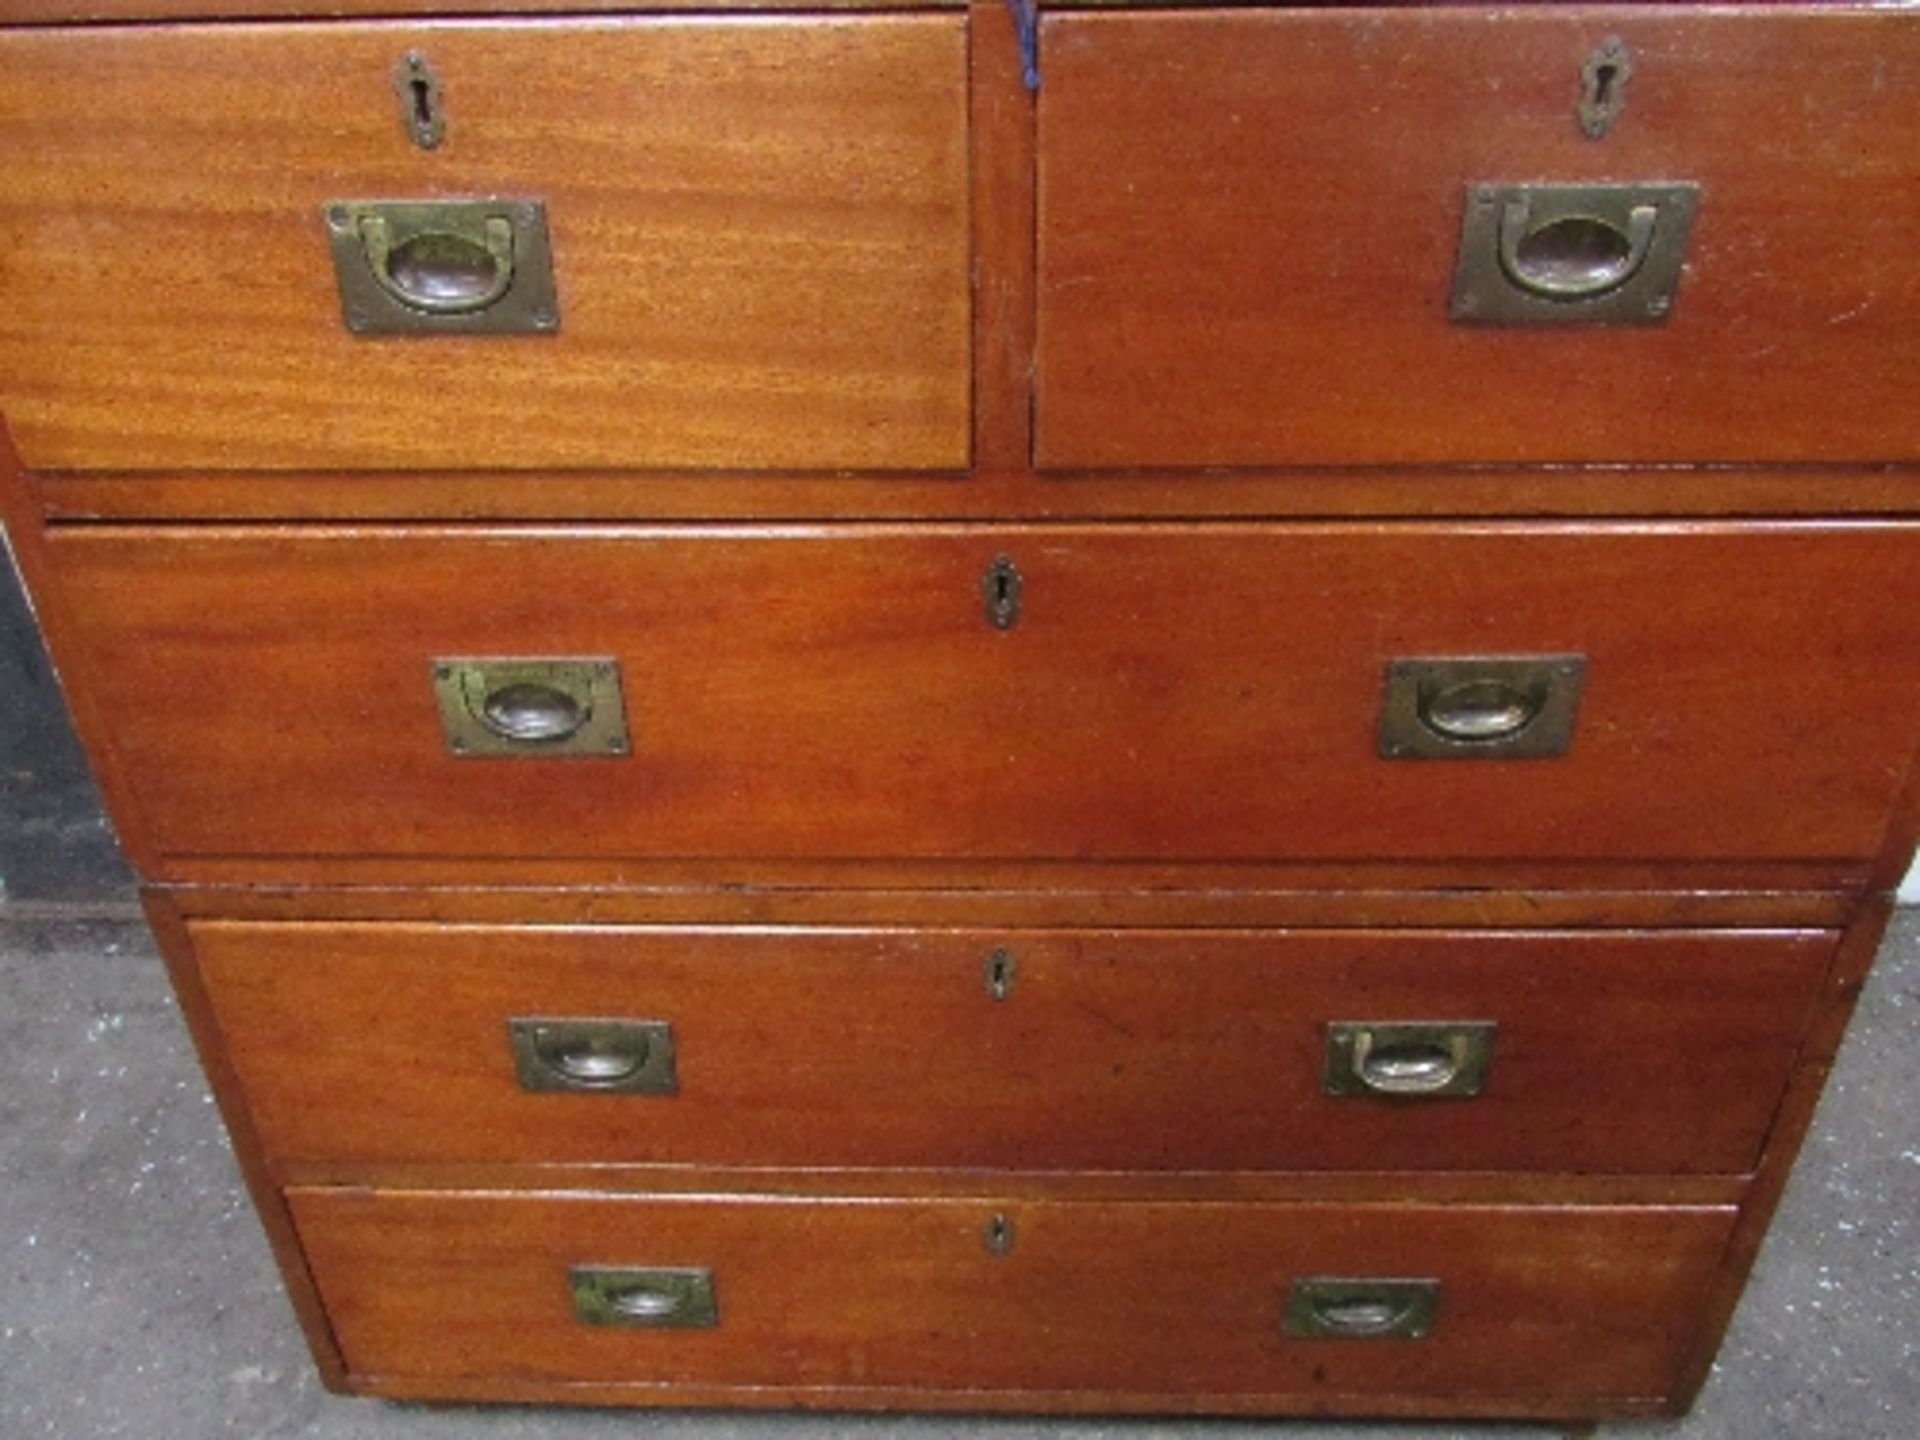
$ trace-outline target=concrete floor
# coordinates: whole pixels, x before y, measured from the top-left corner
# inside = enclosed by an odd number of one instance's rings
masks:
[[[163,1440],[294,1437],[322,1440],[581,1440],[675,1435],[690,1440],[1190,1440],[1244,1440],[1283,1435],[1290,1440],[1523,1440],[1560,1432],[1531,1426],[1368,1426],[1249,1422],[900,1419],[403,1406],[330,1396],[318,1389],[159,967],[138,924],[24,918],[0,907],[0,1440],[134,1436]],[[1920,916],[1908,913],[1891,937],[1790,1192],[1706,1393],[1692,1417],[1675,1425],[1606,1426],[1606,1433],[1670,1440],[1909,1440],[1920,1432],[1920,1054],[1913,1041],[1920,996]]]

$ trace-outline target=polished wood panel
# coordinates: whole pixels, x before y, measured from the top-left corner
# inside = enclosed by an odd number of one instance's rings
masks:
[[[131,782],[166,856],[299,855],[580,859],[699,857],[1092,860],[1865,860],[1879,844],[1904,776],[1920,706],[1920,578],[1907,525],[1851,526],[774,528],[720,531],[64,529],[52,541],[80,642],[69,655],[95,682]],[[1573,750],[1557,761],[1383,761],[1375,751],[1383,672],[1392,656],[1567,652],[1589,657]],[[468,655],[613,655],[623,664],[635,753],[621,758],[460,758],[447,753],[428,678],[431,658]],[[1025,573],[1025,612],[1010,631],[986,623],[981,572],[1004,551]]]
[[[1912,134],[1920,127],[1920,17],[1905,8],[1766,7],[1701,12],[1573,8],[1050,14],[1042,24],[1045,82],[1039,96],[1038,461],[1045,467],[1231,466],[1292,463],[1912,460],[1920,456],[1919,262],[1908,239],[1920,223]],[[1501,329],[1452,325],[1446,313],[1468,182],[1695,181],[1702,197],[1673,316],[1660,326]],[[1603,140],[1588,140],[1574,120],[1583,61],[1610,32],[1623,38],[1633,58],[1622,117]]]
[[[614,1162],[1089,1170],[1546,1170],[1655,1173],[1744,1172],[1753,1166],[1834,942],[1832,934],[1291,933],[532,929],[198,922],[192,927],[203,979],[268,1149],[280,1161]],[[1484,1092],[1450,1099],[1335,1098],[1322,1093],[1325,1029],[1333,1021],[1494,1021],[1498,1026]],[[648,1019],[670,1024],[678,1084],[672,1096],[527,1092],[516,1081],[508,1021],[531,1016]],[[1009,955],[1009,993],[989,995],[982,968],[996,949]]]
[[[1380,1394],[1443,1396],[1457,1414],[1511,1402],[1604,1405],[1663,1396],[1732,1217],[1727,1209],[1103,1204],[917,1200],[799,1201],[770,1197],[660,1199],[298,1190],[289,1196],[353,1373],[446,1382],[511,1375],[520,1381],[1144,1391],[1289,1396],[1285,1408],[1355,1411]],[[1372,1344],[1287,1338],[1279,1329],[1281,1295],[1301,1274],[1439,1277],[1440,1317],[1427,1340]],[[641,1330],[583,1326],[571,1314],[565,1272],[578,1264],[711,1266],[720,1318],[714,1330]],[[986,1250],[981,1230],[996,1211],[1012,1222],[1014,1245],[1004,1257]]]
[[[1423,471],[1313,470],[1033,476],[1025,472],[1024,447],[1016,470],[978,469],[964,479],[946,475],[779,475],[590,472],[172,473],[59,474],[29,477],[34,503],[55,521],[128,521],[207,518],[262,521],[311,518],[336,520],[581,519],[737,520],[1030,518],[1035,519],[1262,517],[1708,516],[1875,515],[1920,511],[1920,469],[1888,467],[1757,470],[1574,468]],[[998,455],[1026,437],[1025,405],[1000,407],[1002,426],[988,435],[984,375],[978,435]]]
[[[166,891],[182,912],[193,916],[299,920],[350,919],[506,923],[767,924],[845,926],[935,926],[1320,927],[1351,926],[1582,928],[1835,927],[1852,918],[1858,878],[1829,877],[1833,890],[1766,886],[1773,869],[1749,866],[1744,890],[1735,875],[1701,875],[1702,867],[1310,866],[1253,867],[768,865],[632,863],[583,879],[581,863],[528,859],[484,863],[305,861],[276,857],[243,864],[195,862],[192,869],[223,871],[223,883],[168,885]]]
[[[597,466],[896,470],[965,468],[969,454],[970,310],[965,21],[958,15],[124,28],[0,32],[0,397],[27,465],[48,470],[199,466],[217,470]],[[547,203],[562,326],[555,336],[354,337],[344,328],[321,211],[329,198],[538,197]],[[449,129],[437,150],[417,150],[400,122],[391,72],[409,48],[423,52],[442,79]]]
[[[419,16],[621,11],[743,11],[887,9],[898,10],[962,8],[968,0],[5,0],[0,25],[234,18],[282,18],[348,16]]]

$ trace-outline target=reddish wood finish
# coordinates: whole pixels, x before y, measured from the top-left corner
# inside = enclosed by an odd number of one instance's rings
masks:
[[[166,887],[182,913],[204,918],[423,920],[453,922],[1027,927],[1089,925],[1235,928],[1360,926],[1461,927],[1837,927],[1848,922],[1857,903],[1847,890],[1734,889],[1725,875],[1680,890],[1692,867],[1549,867],[1543,875],[1505,867],[1373,866],[1233,867],[1103,867],[636,866],[652,873],[647,883],[608,874],[582,880],[578,865],[519,861],[477,866],[312,864],[324,880],[288,878],[302,866],[283,858],[253,862],[250,881]]]
[[[969,324],[964,21],[957,15],[414,25],[334,24],[0,32],[0,312],[0,392],[26,462],[39,470],[198,466],[221,470],[589,466],[960,470],[969,461]],[[555,336],[354,337],[344,326],[321,211],[328,199],[496,195],[546,201],[562,325]],[[426,54],[446,92],[447,138],[436,150],[416,149],[399,119],[391,72],[409,48]]]
[[[233,855],[1063,859],[1865,859],[1881,841],[1920,716],[1920,574],[1910,527],[1409,527],[765,529],[718,532],[67,530],[52,544],[121,757],[173,875],[187,857]],[[1393,656],[1560,653],[1589,657],[1573,752],[1543,761],[1383,761],[1375,751],[1382,676]],[[434,656],[615,655],[623,666],[635,753],[624,758],[460,758],[447,753],[428,678]],[[1025,611],[1011,631],[994,630],[981,613],[981,570],[1003,551],[1025,572]]]
[[[1381,1394],[1434,1395],[1460,1415],[1518,1400],[1571,1406],[1654,1400],[1666,1392],[1732,1216],[1726,1209],[1525,1208],[1095,1204],[931,1200],[804,1202],[771,1197],[652,1199],[295,1190],[289,1196],[353,1373],[445,1383],[510,1374],[526,1382],[848,1386],[1259,1394],[1283,1408],[1353,1412]],[[1428,1340],[1388,1343],[1294,1340],[1279,1333],[1280,1297],[1294,1276],[1320,1274],[1439,1277],[1442,1311]],[[639,1330],[583,1326],[571,1317],[565,1271],[577,1263],[712,1266],[720,1322],[712,1331]],[[982,1228],[997,1209],[1013,1223],[1013,1250],[997,1257],[983,1247]]]
[[[967,0],[5,0],[0,25],[209,19],[214,18],[277,18],[355,16],[421,16],[620,11],[624,12],[834,10],[880,9],[905,10],[962,8]]]
[[[1674,11],[1453,9],[1321,13],[1253,10],[1048,15],[1041,26],[1045,81],[1039,96],[1038,463],[1047,468],[1520,461],[1792,461],[1920,458],[1920,348],[1920,267],[1908,238],[1920,224],[1920,185],[1908,136],[1920,127],[1920,15],[1865,6]],[[1447,315],[1465,186],[1473,181],[1695,180],[1702,192],[1685,275],[1670,321],[1657,327],[1497,329],[1451,325]],[[1603,141],[1585,138],[1574,118],[1583,61],[1609,32],[1623,38],[1633,57],[1623,116]]]
[[[1891,467],[1756,470],[1715,468],[1627,470],[1600,467],[1517,470],[1205,472],[1063,476],[977,471],[969,476],[855,476],[605,472],[350,474],[69,474],[31,478],[35,501],[56,521],[130,521],[174,518],[388,520],[492,518],[726,520],[1035,518],[1039,519],[1365,516],[1414,517],[1891,514],[1920,510],[1920,471]],[[977,428],[986,454],[1002,454],[1027,432],[988,434],[984,420]]]
[[[526,929],[201,923],[192,929],[204,979],[270,1153],[279,1161],[617,1162],[1076,1170],[1499,1170],[1743,1172],[1752,1167],[1835,937],[1830,934],[1275,933]],[[1331,1098],[1322,1092],[1325,1027],[1333,1021],[1496,1021],[1487,1087],[1479,1097],[1419,1100]],[[679,1085],[673,1096],[526,1093],[516,1082],[507,1021],[524,1016],[653,1019],[671,1024]],[[1012,992],[997,1002],[987,993],[982,964],[998,946],[1013,956]]]

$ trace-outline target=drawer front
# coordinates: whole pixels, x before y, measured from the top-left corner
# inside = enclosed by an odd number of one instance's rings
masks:
[[[964,468],[969,454],[969,306],[964,22],[958,15],[415,24],[306,24],[0,32],[0,402],[27,465],[48,470],[142,468],[678,467],[884,469]],[[558,328],[530,333],[354,334],[347,327],[324,210],[331,201],[497,199],[543,202]],[[445,129],[431,149],[416,144],[400,108],[408,54],[421,56]],[[413,291],[452,283],[394,227],[386,270]],[[519,234],[504,309],[540,268]],[[366,234],[345,241],[354,276],[370,277]]]
[[[1877,851],[1920,716],[1920,530],[1897,522],[1851,526],[1234,526],[803,528],[745,530],[62,530],[51,539],[79,645],[63,658],[87,676],[138,810],[172,874],[194,856],[1160,859],[1859,859]],[[1399,659],[1576,656],[1583,669],[1541,680],[1541,737],[1559,707],[1566,753],[1424,759]],[[492,742],[444,717],[518,703],[516,660],[556,656],[574,678],[602,666],[590,755]],[[451,657],[492,657],[481,694],[433,670]],[[1388,721],[1413,749],[1383,756]]]
[[[1920,126],[1920,15],[1823,6],[1701,13],[1690,7],[1351,12],[1224,11],[1049,15],[1042,26],[1045,82],[1039,93],[1038,462],[1058,468],[1487,462],[1912,460],[1919,456],[1920,258],[1907,239],[1920,224],[1912,135]],[[1685,183],[1699,187],[1677,292],[1660,324],[1561,323],[1585,302],[1538,305],[1548,324],[1454,324],[1449,314],[1469,185]],[[1622,103],[1606,134],[1590,139],[1578,118],[1586,68],[1609,35],[1625,42],[1609,94]],[[1496,241],[1470,246],[1479,263],[1498,261]],[[1521,266],[1549,259],[1515,242]],[[1581,238],[1570,228],[1526,245]]]
[[[191,932],[215,1013],[265,1147],[278,1162],[668,1162],[776,1166],[1200,1170],[1215,1169],[1743,1171],[1752,1167],[1834,942],[1832,934],[956,932],[463,927],[197,922]],[[1363,1031],[1360,1053],[1330,1028]]]
[[[1362,1408],[1368,1396],[1442,1397],[1468,1411],[1478,1402],[1650,1399],[1668,1390],[1733,1212],[1722,1208],[1650,1209],[866,1200],[856,1202],[479,1195],[299,1189],[289,1192],[297,1224],[350,1371],[393,1379],[518,1379],[646,1384],[833,1386],[1294,1396],[1333,1408]],[[1283,1333],[1283,1312],[1296,1282],[1323,1277],[1437,1280],[1437,1303],[1423,1338],[1316,1338]],[[569,1293],[572,1267],[705,1269],[716,1323],[694,1328],[582,1323]],[[997,1255],[982,1240],[997,1213],[1012,1241]]]

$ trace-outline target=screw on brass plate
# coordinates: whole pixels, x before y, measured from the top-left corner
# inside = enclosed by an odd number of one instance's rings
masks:
[[[983,962],[983,976],[987,994],[996,1002],[1007,999],[1013,987],[1015,977],[1016,965],[1012,952],[1003,946],[991,951]]]
[[[1014,1230],[1012,1221],[1004,1212],[995,1212],[982,1228],[983,1245],[989,1253],[997,1257],[1004,1256],[1010,1253],[1014,1244]]]
[[[1581,73],[1581,92],[1576,114],[1583,133],[1589,138],[1598,139],[1607,134],[1624,109],[1626,84],[1632,73],[1630,55],[1624,42],[1619,36],[1609,36],[1602,40],[1584,63]]]
[[[402,122],[414,143],[421,149],[432,149],[440,144],[446,133],[446,118],[442,102],[440,80],[420,51],[408,51],[394,71],[393,83],[399,102]]]

